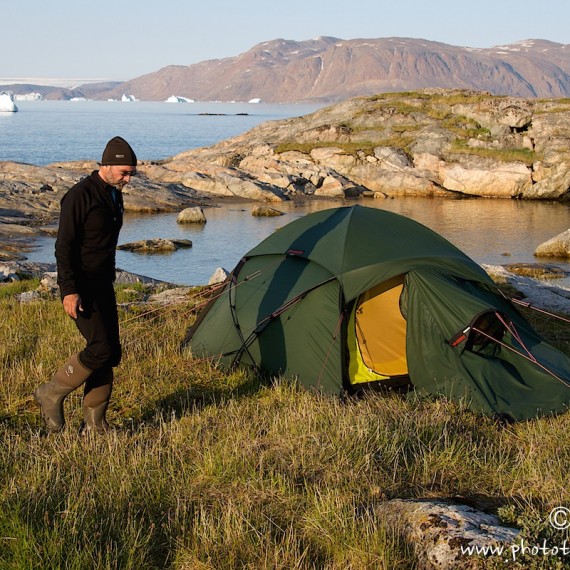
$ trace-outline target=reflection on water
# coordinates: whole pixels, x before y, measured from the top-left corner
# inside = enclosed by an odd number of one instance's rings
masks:
[[[205,284],[218,266],[231,271],[243,255],[278,228],[310,212],[345,205],[359,204],[383,209],[409,217],[438,232],[480,264],[534,263],[538,261],[553,263],[570,272],[570,263],[560,260],[537,259],[532,255],[536,247],[569,227],[568,206],[557,203],[529,202],[498,199],[472,199],[456,200],[420,198],[401,198],[381,200],[367,199],[355,201],[312,200],[301,204],[287,202],[274,206],[286,214],[280,217],[266,218],[251,216],[254,203],[234,202],[204,209],[208,222],[204,224],[176,224],[177,214],[127,214],[119,243],[152,238],[180,238],[192,240],[194,247],[163,255],[136,254],[124,251],[117,251],[117,265],[124,270],[175,283],[191,285]],[[33,261],[53,262],[53,238],[42,238],[37,249],[26,256]],[[568,277],[563,284],[570,284]]]

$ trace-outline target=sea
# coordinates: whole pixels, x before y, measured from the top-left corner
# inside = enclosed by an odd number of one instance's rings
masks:
[[[556,283],[570,287],[570,264],[567,260],[536,259],[533,254],[535,247],[570,227],[569,206],[556,202],[472,198],[467,199],[418,198],[405,197],[390,199],[307,200],[301,203],[290,201],[275,205],[284,215],[269,219],[251,216],[254,203],[243,201],[222,202],[205,209],[207,224],[176,224],[177,213],[151,214],[127,214],[119,243],[151,238],[190,239],[193,247],[166,254],[145,254],[117,251],[117,265],[121,269],[172,283],[187,285],[205,285],[219,266],[230,271],[251,248],[280,227],[313,211],[357,203],[398,213],[424,224],[442,235],[480,264],[493,265],[542,262],[562,268],[569,275]],[[208,146],[244,132],[263,122],[301,116],[316,111],[321,105],[278,105],[259,103],[203,103],[60,101],[17,101],[19,113],[0,113],[0,161],[14,161],[40,165],[69,161],[98,159],[107,141],[118,134],[131,142],[140,160],[160,160],[193,148]],[[54,263],[54,238],[44,237],[36,240],[33,249],[25,255],[30,261]]]

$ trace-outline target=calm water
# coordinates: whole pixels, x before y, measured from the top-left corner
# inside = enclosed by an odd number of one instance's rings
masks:
[[[315,201],[304,204],[285,203],[274,206],[286,214],[279,217],[265,218],[251,216],[253,203],[235,203],[205,209],[207,224],[180,224],[176,222],[177,214],[130,214],[126,216],[119,243],[152,238],[176,238],[191,239],[193,247],[168,254],[154,255],[117,251],[117,265],[125,270],[171,282],[192,285],[205,284],[218,266],[230,271],[245,253],[278,228],[312,211],[356,203],[385,209],[411,218],[437,231],[479,263],[496,265],[519,262],[537,262],[532,253],[536,246],[568,228],[568,209],[556,203],[524,203],[508,200],[455,200],[408,198],[390,200],[328,201]],[[53,261],[53,238],[40,239],[39,249],[27,255],[33,261]],[[570,271],[570,263],[560,261],[557,265]],[[570,279],[556,282],[570,285]]]
[[[19,113],[0,113],[0,160],[10,160],[42,165],[58,161],[98,159],[106,141],[118,133],[131,141],[140,159],[161,159],[191,148],[209,145],[243,132],[264,121],[302,115],[317,110],[318,106],[213,103],[105,102],[19,102]],[[144,215],[128,214],[119,243],[150,238],[181,238],[193,240],[193,248],[163,255],[151,255],[117,252],[118,265],[123,269],[174,283],[194,285],[206,283],[217,267],[231,270],[245,253],[279,227],[311,211],[355,203],[351,201],[316,201],[303,205],[284,203],[277,206],[286,215],[275,218],[258,218],[251,215],[252,203],[233,203],[205,210],[208,222],[202,226],[176,224],[176,214]],[[408,198],[388,200],[361,199],[360,204],[381,208],[410,217],[440,233],[479,263],[492,265],[538,261],[531,255],[538,245],[569,227],[569,208],[561,204],[482,199],[458,200]],[[26,257],[33,261],[53,262],[53,238],[38,239],[38,247]],[[562,261],[553,262],[570,272],[570,263]],[[570,285],[569,278],[561,282],[566,286]]]
[[[0,161],[13,161],[44,165],[54,162],[78,160],[98,160],[107,141],[116,135],[124,136],[131,144],[140,160],[159,160],[192,148],[210,145],[248,130],[262,122],[307,114],[317,109],[318,105],[281,105],[234,103],[193,103],[66,101],[17,101],[19,113],[0,113]]]

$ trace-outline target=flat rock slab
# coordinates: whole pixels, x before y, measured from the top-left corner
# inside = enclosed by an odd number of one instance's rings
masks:
[[[403,534],[413,546],[418,560],[418,570],[433,570],[472,569],[485,568],[485,559],[475,555],[470,548],[477,548],[501,545],[507,546],[514,543],[520,531],[514,528],[502,526],[498,517],[477,510],[467,505],[428,500],[407,500],[395,499],[376,506],[375,514],[390,524],[402,530]]]
[[[522,263],[518,263],[516,264],[508,264],[504,266],[506,270],[518,275],[541,279],[564,279],[568,274],[561,268],[553,265]]]
[[[156,239],[140,240],[135,242],[131,242],[117,246],[117,250],[129,251],[137,253],[167,253],[175,251],[181,248],[187,248],[192,247],[192,241],[184,239],[172,239],[154,238]]]

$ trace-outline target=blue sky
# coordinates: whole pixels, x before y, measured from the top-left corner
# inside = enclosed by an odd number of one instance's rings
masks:
[[[570,42],[570,0],[564,0],[427,0],[361,0],[349,2],[337,0],[217,0],[168,2],[153,0],[49,0],[14,0],[3,4],[0,14],[0,43],[2,50],[0,61],[0,78],[36,78],[105,79],[126,80],[155,71],[170,64],[187,65],[205,60],[235,56],[262,42],[278,38],[304,40],[320,36],[332,36],[344,39],[394,37],[421,38],[459,46],[488,47],[530,39],[545,39],[565,44]]]

